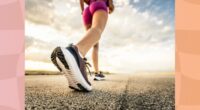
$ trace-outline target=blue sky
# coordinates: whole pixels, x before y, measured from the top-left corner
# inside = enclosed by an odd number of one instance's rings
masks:
[[[176,1],[172,0],[140,0],[140,2],[136,2],[135,4],[134,0],[129,0],[130,4],[132,4],[133,7],[137,8],[139,12],[143,12],[147,11],[148,12],[155,16],[159,16],[158,17],[165,20],[165,23],[169,24],[174,25],[174,2]]]
[[[124,73],[132,73],[140,71],[174,71],[175,65],[174,27],[174,0],[114,0],[116,8],[115,12],[110,16],[105,30],[100,41],[100,69],[106,71]],[[26,69],[33,69],[56,70],[56,68],[52,65],[50,61],[49,56],[53,48],[57,46],[65,46],[71,43],[76,43],[82,37],[85,32],[82,21],[80,11],[78,0],[30,0],[26,0],[26,29],[25,33],[26,37]],[[87,56],[90,62],[91,50]]]

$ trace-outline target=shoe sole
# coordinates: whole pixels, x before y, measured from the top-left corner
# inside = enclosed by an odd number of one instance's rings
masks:
[[[95,77],[94,80],[98,81],[105,80],[105,78]]]
[[[78,91],[81,90],[76,84],[78,83],[75,81],[71,72],[70,69],[65,69],[65,67],[62,63],[63,60],[60,60],[60,57],[56,57],[56,60],[58,65],[61,69],[64,74],[64,75],[67,79],[68,80],[69,88],[73,89]]]
[[[92,90],[92,87],[87,83],[82,75],[82,74],[79,68],[75,59],[71,53],[66,49],[64,48],[58,47],[56,51],[57,55],[56,60],[58,67],[62,69],[61,70],[65,73],[66,78],[68,79],[69,87],[69,88],[74,89],[78,91],[83,91],[88,92]]]
[[[71,71],[70,71],[68,66],[61,51],[60,47],[56,47],[58,48],[55,48],[51,55],[51,60],[56,67],[57,67],[60,72],[64,73],[64,75],[67,79],[69,86],[69,88],[73,89],[77,91],[80,91],[80,89],[75,83],[77,82],[75,82],[71,79],[72,75],[71,77]],[[61,62],[66,63],[66,67],[63,66],[65,65],[61,64],[63,63]],[[65,68],[67,69],[64,69]]]
[[[75,80],[78,82],[77,85],[80,89],[86,91],[90,91],[92,90],[92,86],[88,84],[84,78],[74,57],[67,49],[63,48],[61,48],[61,50],[63,53],[64,57],[66,60],[69,66],[69,68],[71,71],[72,75],[73,75]]]

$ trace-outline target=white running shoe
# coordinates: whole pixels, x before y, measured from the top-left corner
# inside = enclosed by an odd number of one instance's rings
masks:
[[[92,88],[91,84],[88,79],[86,71],[86,63],[83,59],[79,54],[78,48],[74,45],[71,45],[65,48],[59,47],[55,48],[51,55],[51,59],[55,66],[62,72],[63,72],[68,80],[69,86],[69,88],[80,91],[86,91],[88,92],[92,90]]]

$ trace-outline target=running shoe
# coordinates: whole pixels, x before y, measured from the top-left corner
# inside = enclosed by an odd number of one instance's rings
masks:
[[[51,55],[51,59],[54,65],[65,75],[68,80],[69,88],[80,91],[86,91],[88,92],[92,90],[92,88],[91,84],[88,79],[86,71],[86,65],[87,63],[85,61],[79,54],[78,48],[74,45],[71,44],[71,45],[65,48],[63,47],[59,47],[55,48]]]
[[[104,74],[100,71],[99,73],[95,73],[95,75],[94,80],[98,81],[103,80],[105,80],[105,78]]]

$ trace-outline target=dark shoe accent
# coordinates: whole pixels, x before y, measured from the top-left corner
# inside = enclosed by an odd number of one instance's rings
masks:
[[[69,69],[69,67],[64,57],[63,52],[62,53],[60,46],[57,50],[57,56],[59,59],[64,65],[66,69]]]
[[[105,78],[105,74],[104,76],[103,72],[100,71],[99,73],[95,73],[95,76],[103,78]]]
[[[98,73],[95,73],[95,75],[94,80],[98,81],[103,80],[105,80],[105,77],[102,72]]]
[[[70,89],[80,92],[92,92],[90,91],[89,91],[82,86],[82,85],[78,83],[77,85],[80,89],[80,90],[75,88],[71,86],[69,86]]]
[[[81,91],[71,86],[69,86],[69,88],[74,90],[77,91]]]
[[[57,51],[58,52],[60,47],[58,47],[54,49],[51,55],[51,60],[56,67],[57,67],[60,72],[62,71],[60,67],[58,65],[56,59],[57,55]]]
[[[53,52],[52,51],[51,59],[54,65],[61,71],[62,71],[60,67],[58,65],[56,59],[56,57],[59,58],[59,59],[64,65],[66,69],[69,69],[69,67],[65,59],[60,47],[56,47],[58,48],[55,48]]]
[[[79,91],[86,92],[91,92],[89,91],[82,86],[81,84],[77,84],[77,85],[81,90]]]

